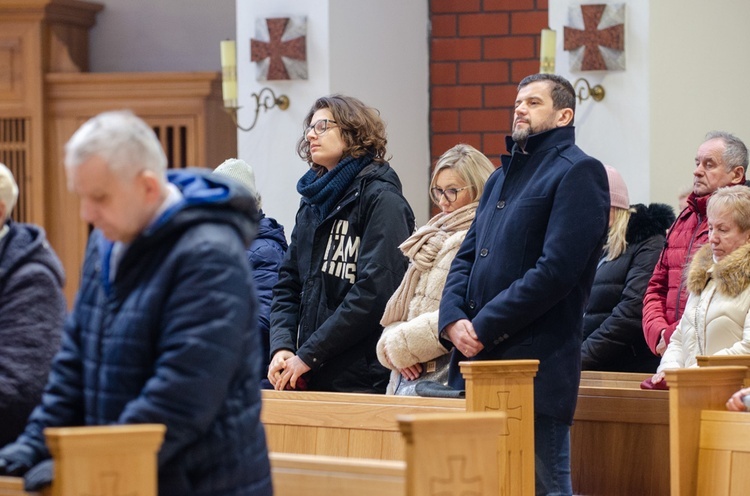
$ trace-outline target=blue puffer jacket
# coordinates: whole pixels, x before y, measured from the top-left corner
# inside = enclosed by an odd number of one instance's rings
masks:
[[[109,259],[113,245],[98,231],[93,231],[86,254],[81,284],[74,310],[66,323],[61,352],[56,356],[41,405],[35,409],[20,442],[30,445],[42,459],[46,454],[41,430],[49,426],[162,423],[168,428],[159,456],[159,496],[266,496],[272,494],[264,431],[261,424],[258,367],[260,356],[252,281],[244,250],[254,232],[256,212],[253,198],[209,173],[183,171],[170,174],[170,179],[185,197],[139,235],[121,256],[114,281],[108,282]]]
[[[261,337],[262,353],[260,364],[260,375],[263,379],[266,375],[270,359],[269,337],[271,304],[273,296],[273,288],[279,277],[279,271],[286,251],[288,247],[284,232],[284,227],[278,223],[275,219],[264,216],[261,211],[262,217],[259,224],[257,236],[247,251],[247,256],[251,266],[259,305],[258,310],[258,329]]]

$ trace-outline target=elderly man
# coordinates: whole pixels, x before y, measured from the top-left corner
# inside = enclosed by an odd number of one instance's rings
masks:
[[[575,94],[571,84],[559,75],[537,74],[526,78],[519,84],[512,135],[506,140],[510,154],[502,157],[502,166],[488,180],[472,225],[451,267],[439,311],[439,325],[446,346],[454,345],[449,381],[454,388],[464,387],[457,364],[462,360],[537,359],[541,362],[534,386],[535,418],[536,494],[571,494],[569,429],[576,403],[581,364],[582,317],[607,229],[610,204],[606,171],[600,162],[588,156],[576,146],[574,130]]]
[[[689,263],[694,253],[707,242],[708,234],[706,207],[710,195],[720,187],[744,184],[748,160],[748,150],[741,140],[729,133],[718,131],[708,132],[696,155],[692,194],[687,198],[688,206],[679,215],[669,232],[667,239],[644,296],[643,317],[643,330],[646,341],[653,354],[663,355],[683,313],[688,296],[683,275],[684,269]]]
[[[69,189],[79,196],[81,218],[94,226],[85,257],[81,286],[71,318],[66,322],[61,349],[55,359],[41,405],[34,410],[21,437],[0,451],[0,470],[5,473],[26,473],[27,486],[34,488],[52,479],[42,432],[45,427],[145,423],[164,423],[168,430],[158,458],[160,496],[269,496],[272,492],[264,432],[260,419],[258,377],[259,342],[255,327],[255,299],[245,249],[255,231],[255,201],[246,190],[207,173],[183,171],[166,174],[166,158],[151,127],[129,112],[106,112],[84,123],[66,145],[65,164]]]
[[[23,430],[29,415],[41,398],[43,388],[46,383],[51,361],[58,348],[66,309],[66,305],[62,290],[64,280],[62,267],[57,257],[48,244],[43,230],[37,226],[11,222],[10,216],[18,198],[18,188],[12,173],[4,164],[0,164],[0,265],[0,420],[0,446],[13,441]]]

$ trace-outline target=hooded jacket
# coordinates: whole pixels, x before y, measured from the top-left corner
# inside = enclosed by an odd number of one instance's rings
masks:
[[[23,430],[29,415],[40,400],[52,359],[59,346],[66,309],[66,303],[62,291],[64,279],[61,263],[47,242],[44,231],[37,226],[10,222],[8,232],[0,241],[0,420],[0,447],[14,441]]]
[[[693,255],[708,240],[708,231],[706,209],[710,194],[699,198],[693,193],[688,198],[688,206],[681,212],[673,225],[669,230],[663,250],[655,267],[644,296],[643,313],[643,330],[646,341],[653,354],[657,355],[656,348],[660,340],[662,330],[666,330],[664,334],[665,340],[668,343],[683,313],[688,293],[684,285],[683,274]]]
[[[591,370],[654,373],[659,363],[659,358],[650,351],[643,337],[642,322],[643,295],[664,244],[666,230],[675,219],[672,208],[664,204],[652,204],[647,206],[640,204],[632,206],[636,211],[631,214],[626,231],[627,248],[619,257],[611,261],[601,260],[595,276],[583,323],[582,369]]]
[[[262,352],[260,363],[261,379],[266,376],[269,363],[270,345],[270,314],[273,295],[273,288],[278,280],[278,274],[286,251],[288,247],[283,227],[275,219],[267,217],[261,212],[257,235],[247,251],[247,257],[251,267],[258,303],[258,329],[261,339]]]
[[[29,445],[41,459],[47,456],[42,430],[46,427],[143,423],[164,423],[168,429],[158,457],[159,496],[270,496],[272,491],[264,431],[260,419],[258,363],[260,352],[251,274],[244,251],[256,228],[255,200],[245,191],[207,172],[180,171],[168,174],[170,181],[182,191],[183,199],[168,209],[125,248],[112,281],[108,270],[113,244],[97,230],[92,231],[84,262],[81,286],[71,318],[66,323],[61,350],[55,358],[41,405],[35,410],[19,442]]]
[[[305,377],[310,390],[384,393],[389,373],[378,361],[375,350],[382,328],[378,322],[388,299],[398,286],[406,270],[407,260],[397,247],[414,230],[414,215],[401,190],[401,184],[395,171],[387,164],[369,163],[355,178],[326,218],[320,221],[311,205],[303,198],[298,212],[290,246],[280,271],[279,281],[275,288],[271,316],[271,356],[283,349],[293,351],[311,369]]]
[[[701,355],[750,355],[750,244],[745,244],[726,256],[719,263],[714,263],[711,247],[707,244],[697,252],[688,272],[687,284],[690,294],[683,315],[658,368],[659,373],[663,370],[697,366],[696,356]]]

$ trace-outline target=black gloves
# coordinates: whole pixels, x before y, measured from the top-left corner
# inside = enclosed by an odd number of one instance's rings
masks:
[[[30,447],[24,444],[10,443],[0,450],[0,475],[17,476],[21,476],[32,468],[38,461],[36,452]]]
[[[39,491],[44,487],[50,485],[53,479],[54,471],[54,463],[52,459],[47,459],[36,465],[27,472],[24,477],[24,489],[27,491]]]

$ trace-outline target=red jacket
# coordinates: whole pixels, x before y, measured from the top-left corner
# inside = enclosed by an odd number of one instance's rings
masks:
[[[651,351],[655,354],[662,330],[666,328],[665,339],[668,343],[683,313],[688,295],[683,274],[693,255],[708,239],[706,208],[710,194],[699,198],[692,194],[688,197],[688,207],[684,209],[670,229],[664,247],[649,283],[644,297],[643,314],[643,327],[645,339]]]

